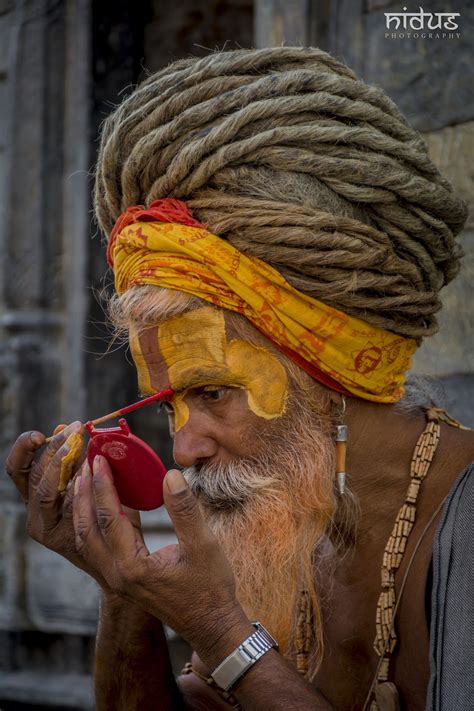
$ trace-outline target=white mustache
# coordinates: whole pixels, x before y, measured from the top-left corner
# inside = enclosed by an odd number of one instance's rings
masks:
[[[184,469],[183,474],[192,490],[204,507],[213,510],[231,510],[243,509],[252,498],[263,493],[270,500],[273,494],[277,499],[282,488],[287,489],[289,480],[296,489],[305,483],[307,471],[318,469],[318,459],[322,455],[323,461],[319,463],[320,468],[326,469],[327,449],[321,450],[321,443],[326,441],[327,436],[321,433],[320,424],[307,403],[302,399],[289,398],[288,409],[292,416],[284,416],[275,429],[252,433],[255,455],[240,458],[224,464],[204,462]]]
[[[243,507],[250,498],[263,490],[268,491],[277,484],[279,478],[272,474],[272,469],[262,456],[262,460],[255,459],[249,460],[244,459],[226,464],[214,463],[204,464],[199,467],[193,466],[183,470],[183,474],[195,496],[205,505],[215,509],[231,509]]]

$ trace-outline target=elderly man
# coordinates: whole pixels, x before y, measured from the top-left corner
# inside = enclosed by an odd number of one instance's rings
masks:
[[[167,472],[164,499],[177,534],[178,545],[149,553],[141,536],[138,514],[121,506],[106,457],[78,468],[64,499],[57,494],[61,468],[80,422],[57,434],[44,453],[34,458],[45,437],[38,432],[22,435],[9,456],[8,469],[28,504],[30,534],[92,575],[102,587],[96,670],[96,696],[98,709],[234,708],[255,709],[377,709],[470,708],[473,671],[467,655],[468,637],[458,628],[454,645],[445,624],[459,623],[458,611],[474,615],[466,570],[472,553],[463,545],[474,495],[468,467],[474,452],[474,438],[446,414],[403,387],[412,354],[423,338],[435,332],[439,289],[457,273],[459,257],[454,239],[464,223],[465,209],[428,158],[423,143],[383,92],[359,82],[348,68],[315,48],[278,48],[238,51],[179,61],[149,78],[131,94],[104,124],[96,181],[96,215],[109,240],[108,257],[117,288],[108,308],[117,329],[126,329],[144,396],[170,386],[174,396],[166,403],[178,469]],[[192,662],[174,682],[161,623],[176,629],[195,649]],[[453,684],[454,672],[463,663],[464,683]]]

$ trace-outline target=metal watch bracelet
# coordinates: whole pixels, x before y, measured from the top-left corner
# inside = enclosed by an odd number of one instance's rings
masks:
[[[251,622],[256,631],[251,635],[229,655],[217,667],[211,675],[218,686],[227,691],[243,676],[247,670],[251,667],[267,652],[274,648],[278,651],[278,643],[263,626],[258,622]]]

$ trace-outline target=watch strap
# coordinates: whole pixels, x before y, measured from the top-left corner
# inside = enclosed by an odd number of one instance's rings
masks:
[[[278,649],[278,643],[263,626],[258,622],[253,622],[256,631],[245,640],[229,655],[217,667],[211,675],[215,682],[223,689],[227,691],[234,685],[239,678],[265,654],[273,648]]]

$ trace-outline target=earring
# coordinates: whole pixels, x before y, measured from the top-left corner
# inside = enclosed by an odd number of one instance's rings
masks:
[[[348,435],[348,427],[344,423],[336,426],[335,440],[336,446],[336,476],[338,489],[341,496],[345,495],[346,479],[346,458]],[[341,421],[343,418],[346,407],[346,402],[344,396],[342,396],[342,408]]]

